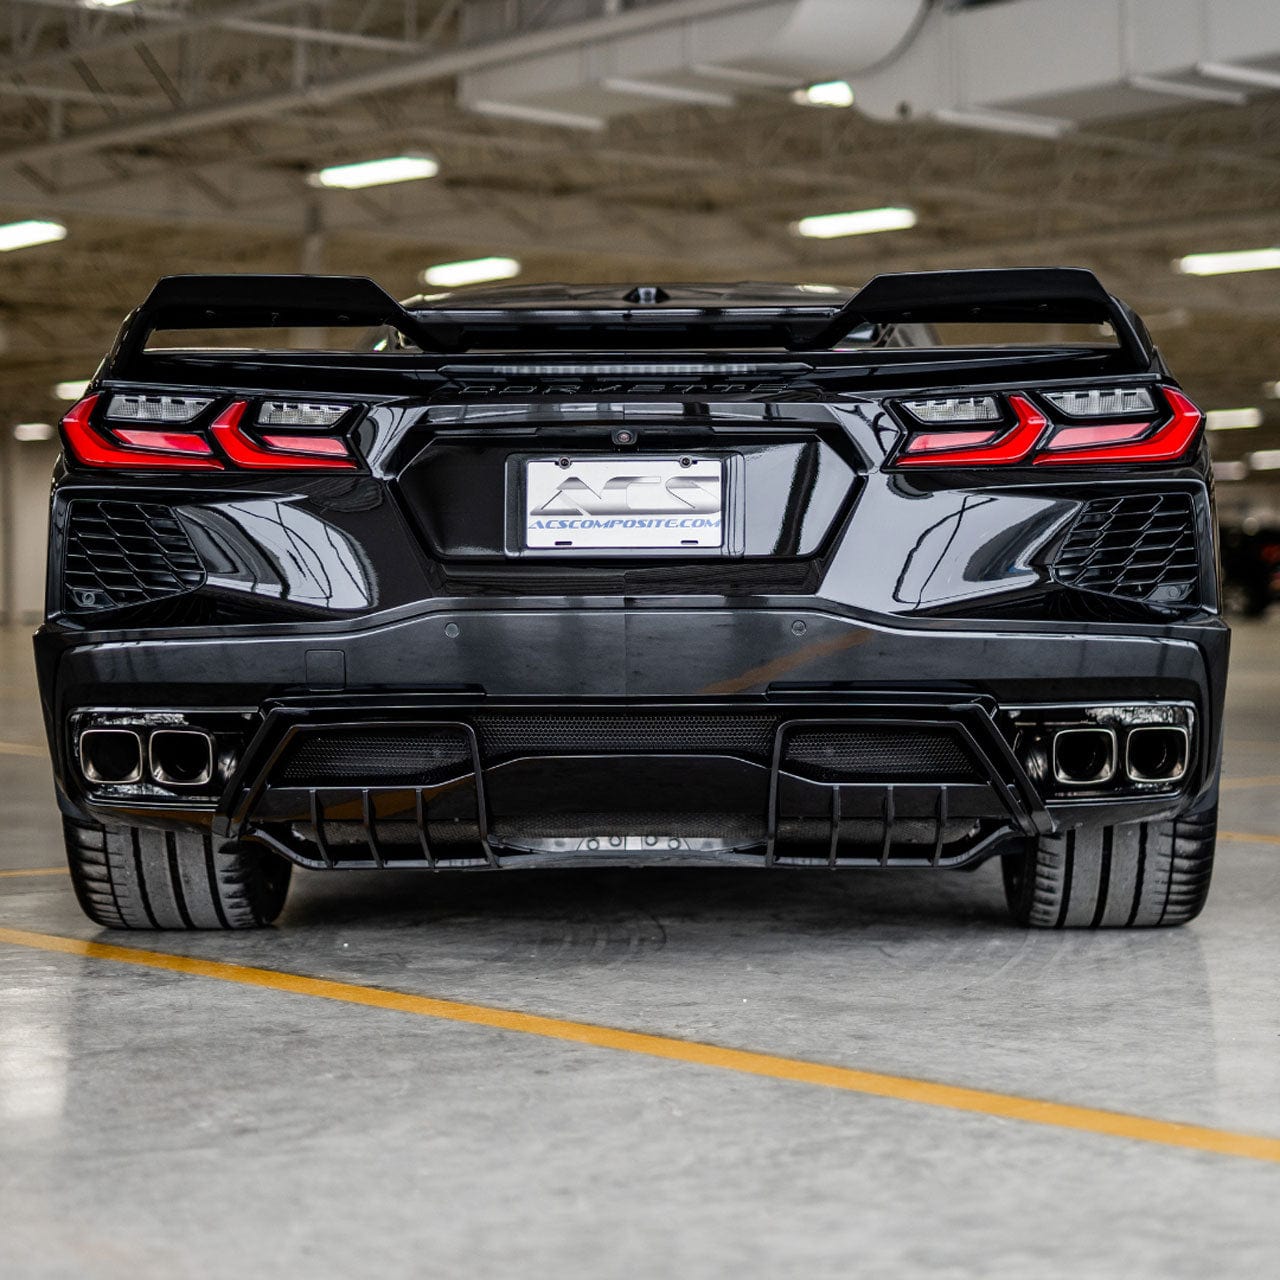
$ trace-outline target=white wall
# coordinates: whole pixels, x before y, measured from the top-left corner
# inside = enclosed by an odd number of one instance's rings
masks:
[[[50,476],[59,450],[59,442],[17,442],[6,429],[0,437],[0,621],[28,625],[38,622],[43,614]]]

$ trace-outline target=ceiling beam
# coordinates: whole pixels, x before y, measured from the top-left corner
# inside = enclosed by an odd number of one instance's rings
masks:
[[[175,111],[159,112],[124,119],[50,139],[20,145],[0,152],[0,167],[166,138],[360,96],[446,78],[528,56],[570,47],[611,36],[669,26],[691,18],[755,9],[774,4],[776,0],[670,0],[665,4],[628,10],[485,43],[390,60],[379,67],[350,72],[289,89],[227,97]]]

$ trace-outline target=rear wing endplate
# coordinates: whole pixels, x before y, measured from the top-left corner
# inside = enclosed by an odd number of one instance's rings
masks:
[[[1149,336],[1132,310],[1106,291],[1093,272],[1080,268],[1045,268],[1033,267],[882,274],[873,278],[836,314],[825,328],[805,343],[811,349],[832,348],[862,323],[884,325],[915,323],[1065,323],[1110,324],[1119,344],[1140,370],[1149,366],[1154,354]]]

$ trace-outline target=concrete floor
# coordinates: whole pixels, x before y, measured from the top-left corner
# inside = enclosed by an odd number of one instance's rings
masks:
[[[0,943],[0,1277],[87,1277],[707,1277],[1271,1277],[1280,1273],[1278,1164],[959,1111],[735,1071]],[[1005,923],[996,866],[965,875],[588,872],[437,879],[411,875],[299,875],[280,926],[256,935],[105,935],[81,918],[64,875],[0,876],[0,926],[142,947],[1221,1129],[1280,1137],[1280,617],[1236,632],[1219,868],[1207,913],[1185,930],[1127,934],[1027,934]],[[23,633],[0,638],[0,869],[50,868],[63,860]]]

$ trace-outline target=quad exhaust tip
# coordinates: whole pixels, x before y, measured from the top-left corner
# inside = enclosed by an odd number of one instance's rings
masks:
[[[94,783],[127,784],[140,781],[143,773],[143,750],[141,737],[135,730],[126,728],[96,728],[84,730],[80,735],[78,747],[80,767],[85,777]]]
[[[1187,771],[1189,760],[1189,733],[1184,726],[1159,725],[1133,728],[1128,734],[1125,755],[1125,770],[1128,777],[1135,782],[1173,782],[1182,778]]]
[[[1054,778],[1060,784],[1068,786],[1087,786],[1107,782],[1114,776],[1117,766],[1117,737],[1114,729],[1098,727],[1061,729],[1054,734],[1052,741],[1052,765]]]
[[[161,785],[173,787],[198,787],[209,782],[213,774],[214,756],[213,736],[203,730],[187,729],[158,729],[151,734],[149,744],[149,766],[152,779]]]

